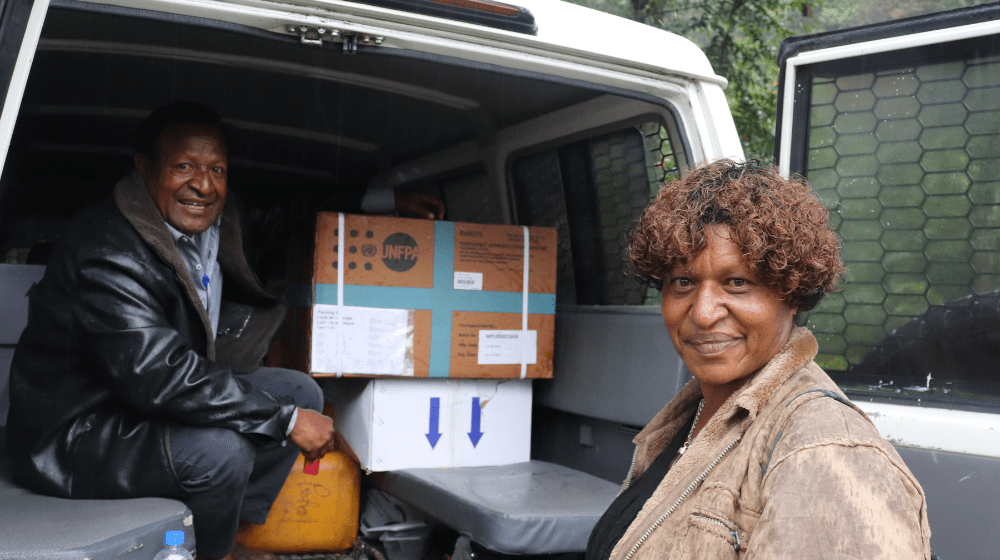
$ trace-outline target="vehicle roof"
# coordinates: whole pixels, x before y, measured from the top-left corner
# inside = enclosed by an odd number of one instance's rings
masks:
[[[534,16],[538,30],[536,36],[469,23],[340,0],[220,0],[202,4],[203,9],[212,11],[212,6],[238,6],[249,14],[264,7],[283,12],[295,12],[312,16],[338,18],[411,31],[413,26],[419,26],[438,36],[462,36],[470,41],[490,46],[539,54],[539,50],[550,54],[587,59],[628,72],[628,70],[706,80],[725,85],[725,79],[715,74],[705,54],[690,40],[670,32],[623,18],[559,0],[505,0],[505,3],[527,8]],[[199,10],[196,4],[183,0],[85,0],[91,2],[170,12],[168,5],[173,5],[177,12],[193,15],[192,10]],[[240,19],[237,23],[252,25],[263,22],[252,17]]]
[[[623,18],[559,0],[515,0],[516,4],[528,9],[534,14],[538,28],[537,39],[548,44],[601,55],[625,61],[631,66],[642,69],[655,69],[660,72],[677,73],[709,79],[718,79],[703,51],[690,40],[670,32]]]

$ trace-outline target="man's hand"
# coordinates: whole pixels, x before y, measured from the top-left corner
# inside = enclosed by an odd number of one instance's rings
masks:
[[[443,219],[445,210],[444,202],[440,199],[432,195],[418,191],[404,191],[396,190],[394,194],[395,200],[395,207],[397,212],[415,215],[428,219],[434,219],[439,220]]]
[[[299,408],[296,423],[288,437],[291,442],[299,446],[307,462],[312,462],[322,457],[328,452],[333,451],[336,445],[335,432],[332,418],[312,410]]]

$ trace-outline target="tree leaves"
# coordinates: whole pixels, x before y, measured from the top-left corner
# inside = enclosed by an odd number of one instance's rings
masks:
[[[792,28],[802,28],[794,18],[807,4],[807,0],[633,0],[646,3],[636,11],[638,21],[687,37],[703,48],[715,71],[729,80],[726,95],[747,157],[769,160],[773,154],[778,72],[776,61],[777,50],[781,40],[794,34]]]

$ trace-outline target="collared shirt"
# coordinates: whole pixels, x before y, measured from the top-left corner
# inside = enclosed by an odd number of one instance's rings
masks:
[[[218,261],[220,216],[213,225],[203,232],[189,236],[179,231],[168,223],[166,224],[175,242],[176,247],[195,285],[200,299],[209,316],[213,337],[217,335],[221,304],[222,283],[223,279]],[[286,437],[290,434],[297,421],[298,409],[293,412],[285,433]]]
[[[172,235],[177,249],[191,276],[200,299],[209,317],[214,338],[217,332],[220,313],[222,285],[222,275],[217,259],[219,247],[219,225],[221,221],[221,217],[205,231],[189,236],[176,229],[168,223],[166,224]]]

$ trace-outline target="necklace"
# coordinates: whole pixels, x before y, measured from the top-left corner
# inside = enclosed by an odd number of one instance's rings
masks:
[[[690,446],[691,446],[694,434],[700,415],[705,404],[704,399],[701,399],[698,406],[693,422],[685,442],[678,451],[678,458],[685,453]]]

